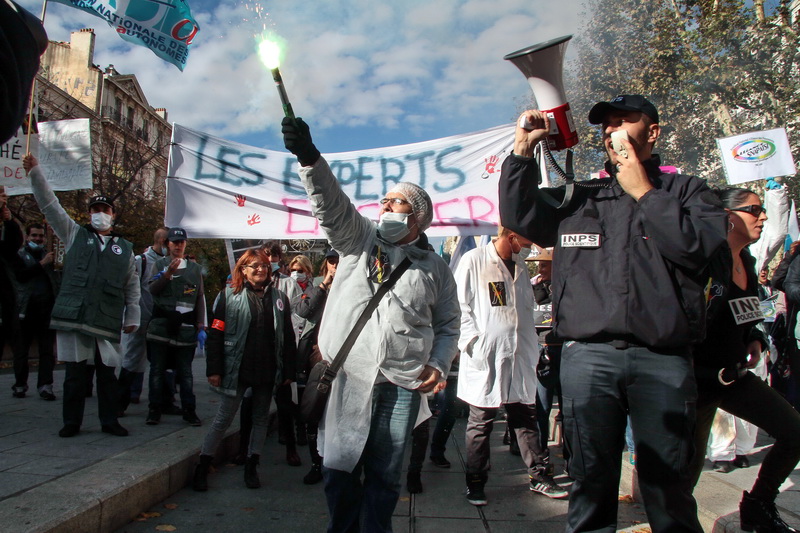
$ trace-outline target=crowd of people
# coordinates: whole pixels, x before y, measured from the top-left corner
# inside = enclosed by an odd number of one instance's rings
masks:
[[[206,351],[206,381],[222,400],[201,447],[192,485],[196,491],[208,491],[210,466],[224,434],[240,412],[240,462],[247,488],[261,487],[257,469],[274,396],[279,437],[291,467],[303,464],[297,446],[309,445],[311,468],[301,480],[308,485],[323,482],[331,531],[389,531],[400,494],[404,452],[412,445],[406,483],[409,493],[422,493],[421,468],[427,454],[435,467],[450,468],[445,452],[459,400],[467,407],[465,497],[472,506],[487,505],[491,430],[503,413],[508,443],[526,465],[530,491],[551,498],[569,498],[566,531],[615,531],[622,454],[627,432],[650,525],[654,531],[701,531],[693,492],[708,453],[719,473],[747,467],[758,427],[774,438],[751,490],[742,493],[739,519],[745,531],[793,532],[774,505],[780,488],[800,460],[800,416],[797,411],[797,313],[800,303],[800,265],[796,248],[787,253],[770,281],[766,265],[756,265],[747,247],[760,238],[767,215],[757,192],[740,188],[711,189],[698,177],[664,172],[654,148],[661,134],[657,108],[642,95],[621,95],[592,107],[588,122],[600,126],[609,178],[540,189],[537,147],[552,131],[546,112],[525,110],[516,127],[512,153],[504,160],[499,182],[500,227],[492,242],[464,254],[454,271],[430,246],[425,232],[435,220],[431,198],[419,185],[401,181],[385,191],[377,223],[358,213],[313,142],[308,125],[299,117],[282,121],[285,147],[298,158],[300,178],[329,245],[316,276],[309,256],[286,257],[278,242],[269,241],[238,256],[227,285],[207,309],[202,270],[186,253],[188,234],[180,227],[157,228],[152,245],[140,254],[114,228],[114,200],[99,194],[87,203],[88,225],[79,225],[60,204],[32,154],[23,158],[36,203],[66,252],[61,265],[45,246],[45,225],[34,223],[20,229],[0,197],[0,298],[3,340],[14,351],[14,398],[27,396],[29,350],[34,339],[40,351],[36,392],[45,401],[57,400],[52,381],[56,357],[64,363],[62,439],[81,432],[85,402],[96,385],[101,431],[118,437],[129,433],[117,420],[140,395],[148,371],[147,425],[160,424],[163,415],[176,414],[198,427],[192,365],[198,346]],[[298,408],[313,368],[322,361],[336,368],[321,419],[305,421]],[[563,431],[568,488],[557,482],[549,451],[550,413],[556,404]],[[437,393],[438,420],[429,446],[430,393]],[[525,262],[535,247],[539,271],[533,280]],[[738,430],[729,440],[714,429],[725,422]],[[613,132],[626,132],[619,154],[610,139]]]

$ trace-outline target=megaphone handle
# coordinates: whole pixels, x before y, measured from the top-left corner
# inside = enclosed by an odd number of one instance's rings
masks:
[[[566,162],[566,172],[560,167],[551,152],[546,140],[541,140],[537,148],[543,150],[547,161],[558,175],[565,179],[565,193],[564,197],[560,203],[546,192],[540,190],[539,193],[543,201],[552,207],[559,209],[564,209],[570,204],[574,191],[573,151],[571,149],[567,151]]]

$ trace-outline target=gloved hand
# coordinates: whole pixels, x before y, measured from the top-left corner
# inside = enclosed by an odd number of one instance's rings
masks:
[[[197,340],[200,348],[203,349],[205,345],[207,338],[207,333],[204,329],[200,329],[197,335]]]
[[[312,142],[309,126],[300,118],[293,119],[289,117],[284,117],[282,121],[282,131],[284,138],[284,142],[286,149],[297,156],[298,160],[302,166],[312,166],[320,158],[320,153]]]

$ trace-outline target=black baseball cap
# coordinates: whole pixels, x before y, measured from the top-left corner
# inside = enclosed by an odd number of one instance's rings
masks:
[[[104,204],[109,206],[113,209],[114,208],[113,201],[108,197],[103,195],[99,195],[91,198],[89,202],[88,208],[91,209],[91,207],[97,204]]]
[[[643,113],[653,120],[654,123],[659,123],[658,113],[656,107],[642,95],[619,95],[608,102],[599,102],[595,104],[589,112],[588,119],[591,124],[601,124],[607,113],[614,110],[631,111],[638,111]]]
[[[186,232],[183,228],[177,227],[169,228],[167,240],[170,242],[183,241],[187,240],[187,236]]]
[[[327,251],[325,255],[325,259],[334,258],[339,258],[339,254],[334,249],[330,249],[332,250]]]

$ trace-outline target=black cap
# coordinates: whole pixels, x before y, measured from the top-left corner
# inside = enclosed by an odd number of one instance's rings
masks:
[[[339,254],[334,249],[330,249],[332,250],[327,251],[325,255],[325,259],[332,258],[339,258]]]
[[[643,113],[652,119],[654,123],[659,123],[659,119],[656,107],[644,97],[640,95],[619,95],[608,102],[599,102],[595,104],[589,113],[588,119],[591,124],[601,124],[608,112],[613,110],[632,111],[638,111]]]
[[[103,195],[99,195],[91,198],[89,202],[88,208],[91,209],[91,207],[97,204],[104,204],[109,206],[113,209],[114,208],[113,201],[108,197]]]
[[[187,236],[186,231],[182,228],[178,227],[174,227],[169,229],[167,239],[170,242],[183,241],[187,240]]]

